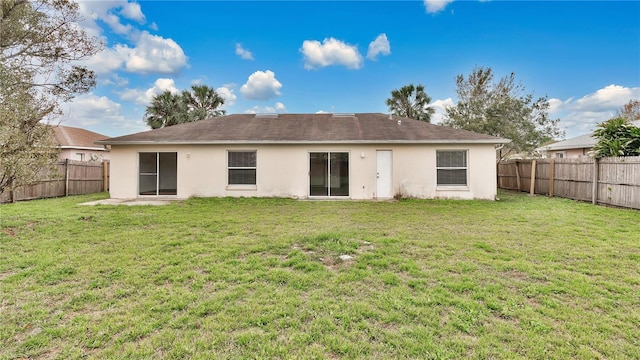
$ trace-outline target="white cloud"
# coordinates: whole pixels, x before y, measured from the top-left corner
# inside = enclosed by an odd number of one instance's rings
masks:
[[[92,115],[99,113],[103,115],[103,117],[111,117],[119,115],[121,111],[121,104],[114,102],[105,96],[97,96],[89,93],[75,97],[70,103],[66,104],[65,115],[68,119],[78,125],[85,126],[96,125],[99,121]]]
[[[149,26],[149,28],[155,31],[158,31],[159,27],[158,26],[155,22],[152,22]]]
[[[98,78],[99,81],[101,85],[107,85],[119,87],[123,87],[128,85],[130,81],[126,78],[122,78],[116,74],[112,74],[112,75],[108,77]]]
[[[274,71],[268,70],[265,72],[261,71],[257,71],[250,75],[247,82],[240,88],[240,91],[245,98],[255,100],[266,100],[280,95],[280,89],[282,85],[275,77]]]
[[[322,110],[318,110],[320,111],[316,111],[315,114],[325,114],[329,113],[329,112]]]
[[[156,73],[173,74],[178,72],[187,65],[187,58],[182,49],[174,40],[151,34],[146,31],[142,31],[139,36],[135,47],[131,48],[126,45],[116,45],[115,50],[123,57],[126,71],[145,74],[154,72]]]
[[[119,17],[114,14],[110,13],[105,15],[105,16],[101,18],[114,32],[121,35],[130,33],[134,28],[129,24],[122,24]]]
[[[91,35],[97,36],[102,33],[101,28],[97,25],[96,21],[101,20],[111,28],[115,33],[123,35],[128,34],[135,29],[129,24],[123,24],[120,17],[116,13],[117,9],[126,18],[136,21],[140,23],[144,23],[145,17],[138,3],[130,3],[125,0],[114,0],[110,1],[79,1],[79,13],[86,19],[82,22],[82,26],[87,29]]]
[[[550,108],[549,113],[552,117],[560,119],[560,127],[566,130],[566,137],[569,138],[592,132],[597,124],[610,119],[618,110],[632,99],[640,99],[640,87],[626,87],[612,84],[580,98],[576,100],[573,97],[565,100],[555,98],[549,99]]]
[[[87,59],[84,63],[86,65],[100,75],[110,73],[115,70],[120,69],[124,62],[123,55],[114,49],[107,48]]]
[[[275,107],[276,112],[284,112],[286,111],[286,107],[283,103],[279,102],[276,102]]]
[[[424,0],[424,4],[427,13],[436,13],[444,9],[448,4],[453,2],[455,0]]]
[[[553,98],[548,100],[549,102],[549,113],[552,114],[559,112],[562,107],[565,103],[565,102],[559,99],[558,99]],[[571,99],[566,100],[566,102],[570,102],[574,98],[569,98]]]
[[[105,49],[84,62],[99,74],[105,74],[122,68],[126,71],[134,73],[150,73],[175,74],[187,65],[187,58],[183,50],[174,40],[151,34],[147,31],[141,31],[130,24],[126,24],[122,20],[130,20],[143,24],[146,20],[139,3],[122,0],[112,1],[79,1],[79,12],[86,19],[79,24],[86,30],[89,35],[100,37],[106,42],[106,38],[102,37],[102,29],[97,22],[101,21],[109,26],[112,31],[123,36],[128,41]],[[151,28],[158,28],[153,22]]]
[[[119,93],[120,95],[120,99],[126,101],[131,101],[138,105],[147,106],[152,101],[155,96],[167,91],[174,93],[174,94],[180,92],[175,85],[175,80],[168,78],[157,78],[152,87],[146,90],[134,89],[127,89]]]
[[[141,24],[145,24],[145,16],[142,12],[140,4],[136,2],[131,2],[133,3],[128,3],[124,4],[120,13],[127,18],[136,21]]]
[[[150,73],[169,74],[175,74],[179,72],[187,65],[187,57],[181,47],[175,41],[151,34],[147,31],[143,31],[138,34],[136,43],[134,47],[130,47],[124,44],[119,44],[111,48],[105,49],[84,61],[86,65],[100,75],[107,74],[120,69],[133,73],[146,74]]]
[[[272,106],[266,106],[262,107],[258,106],[254,106],[251,108],[244,111],[244,113],[251,114],[259,114],[280,113],[284,113],[288,110],[286,110],[286,106],[282,103],[281,102],[277,102]]]
[[[165,78],[158,78],[154,83],[154,87],[151,89],[155,89],[159,90],[155,93],[158,94],[167,90],[173,93],[176,93],[180,91],[175,87],[175,82],[173,79]]]
[[[93,36],[98,37],[102,34],[102,30],[100,26],[96,22],[99,17],[95,11],[94,12],[93,6],[98,5],[98,2],[80,1],[78,4],[79,13],[83,19],[83,20],[79,22],[80,27],[86,31],[89,36]],[[105,3],[100,2],[99,5],[104,5]]]
[[[358,51],[357,47],[333,38],[325,38],[322,43],[315,40],[305,40],[300,50],[304,56],[305,65],[305,69],[316,69],[332,65],[342,65],[351,69],[359,69],[363,63],[363,58]]]
[[[138,35],[136,44],[133,48],[123,44],[119,44],[112,48],[107,48],[85,61],[84,63],[99,74],[107,74],[116,70],[122,69],[128,72],[146,74],[150,73],[173,74],[177,73],[187,65],[187,58],[182,49],[175,41],[151,34],[146,31],[143,31]]]
[[[386,34],[382,33],[373,41],[369,45],[368,49],[367,58],[371,60],[376,60],[376,58],[379,54],[384,55],[389,55],[391,52],[390,48],[390,44],[386,36]]]
[[[431,119],[431,123],[438,124],[442,123],[442,122],[445,117],[446,112],[446,108],[454,105],[452,98],[447,98],[443,100],[437,100],[433,102],[430,106],[436,111],[432,114]]]
[[[598,110],[610,110],[612,107],[616,109],[621,107],[631,99],[636,98],[640,98],[640,88],[629,88],[612,84],[596,91],[597,92],[585,96],[575,102],[576,108],[581,110],[585,109],[597,111]]]
[[[225,100],[224,105],[225,106],[232,106],[235,104],[237,97],[234,92],[234,85],[232,84],[226,84],[214,90]]]
[[[243,59],[248,60],[254,60],[252,53],[248,50],[243,48],[241,44],[239,43],[237,43],[235,53]]]
[[[105,96],[97,96],[92,93],[88,93],[76,97],[70,102],[63,105],[64,115],[61,125],[75,126],[85,128],[91,128],[98,132],[102,133],[99,126],[108,124],[110,128],[115,129],[119,128],[127,132],[136,132],[148,129],[143,122],[138,118],[134,119],[126,118],[122,113],[122,105],[113,101]],[[109,134],[105,133],[105,135],[118,135],[116,134]]]

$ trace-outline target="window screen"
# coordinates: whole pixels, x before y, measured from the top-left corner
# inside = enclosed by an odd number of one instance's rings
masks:
[[[437,158],[436,160],[437,174],[437,186],[467,186],[467,150],[456,150],[454,151],[436,151]]]
[[[228,151],[228,185],[256,185],[256,151]]]

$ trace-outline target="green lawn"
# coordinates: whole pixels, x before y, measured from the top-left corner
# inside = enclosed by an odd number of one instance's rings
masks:
[[[264,358],[369,358],[439,358],[640,359],[640,211],[602,207],[561,199],[502,193],[500,201],[406,201],[392,202],[302,201],[283,199],[192,199],[160,207],[76,206],[82,202],[104,198],[104,194],[0,205],[0,359],[27,358]],[[348,253],[354,260],[338,259]]]

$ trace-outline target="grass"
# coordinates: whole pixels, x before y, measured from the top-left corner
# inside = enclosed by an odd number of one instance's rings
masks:
[[[640,359],[640,211],[601,207],[562,199],[502,193],[498,202],[468,201],[331,202],[278,199],[192,199],[161,207],[75,206],[82,202],[104,198],[106,194],[34,201],[0,206],[0,359],[29,358],[197,358],[318,358],[414,358],[418,359],[493,358],[617,358]],[[352,255],[352,260],[340,260],[340,255]]]

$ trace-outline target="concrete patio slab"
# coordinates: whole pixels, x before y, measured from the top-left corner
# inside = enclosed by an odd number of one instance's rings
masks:
[[[172,202],[184,200],[182,199],[141,199],[137,198],[135,199],[105,199],[89,202],[78,204],[84,206],[107,205],[114,205],[137,206],[146,205],[153,206],[157,206],[166,205]]]

